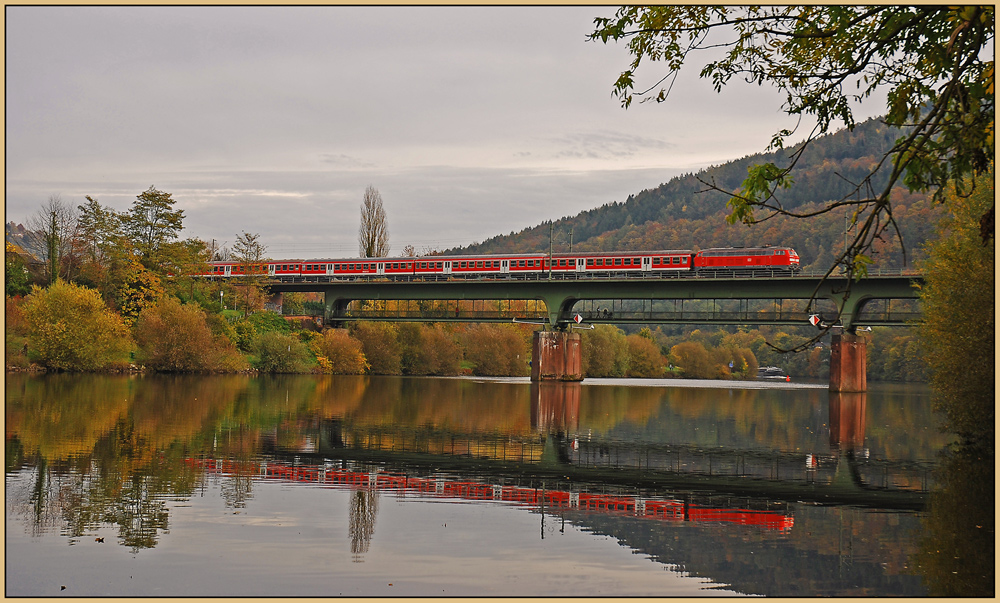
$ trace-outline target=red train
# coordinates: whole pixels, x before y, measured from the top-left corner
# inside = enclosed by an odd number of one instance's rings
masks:
[[[524,279],[559,278],[707,275],[791,275],[799,270],[799,257],[793,248],[786,247],[757,247],[753,248],[715,248],[698,251],[682,250],[582,253],[561,253],[550,256],[541,253],[476,256],[441,256],[292,260],[273,260],[256,269],[278,280],[354,280],[359,278],[382,277],[392,280],[406,280],[414,278],[449,279],[505,278]],[[210,262],[209,269],[199,276],[224,278],[242,275],[244,267],[238,262]]]

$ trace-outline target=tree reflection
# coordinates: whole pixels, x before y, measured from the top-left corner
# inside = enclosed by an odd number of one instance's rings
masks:
[[[929,589],[928,595],[938,597],[994,597],[995,588],[995,454],[992,448],[964,445],[946,451],[937,472],[940,487],[930,495],[929,513],[923,521],[924,533],[915,562]]]
[[[351,540],[351,549],[354,563],[363,562],[363,554],[368,552],[375,526],[378,510],[378,491],[372,487],[358,489],[352,492],[351,496],[349,522],[349,536]]]

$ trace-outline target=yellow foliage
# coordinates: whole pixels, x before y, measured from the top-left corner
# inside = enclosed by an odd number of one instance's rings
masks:
[[[29,325],[29,351],[45,367],[61,370],[98,370],[117,364],[124,364],[133,346],[132,339],[121,317],[108,309],[96,291],[61,281],[57,281],[45,290],[34,286],[23,307],[24,315]]]
[[[329,374],[364,374],[369,368],[362,347],[361,342],[353,338],[344,329],[329,329],[313,341],[313,346],[321,372]]]

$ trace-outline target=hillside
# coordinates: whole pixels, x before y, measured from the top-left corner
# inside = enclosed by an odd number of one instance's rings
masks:
[[[829,214],[805,220],[776,217],[753,226],[726,224],[726,195],[707,189],[697,178],[713,183],[725,190],[737,190],[752,164],[767,161],[786,166],[794,148],[771,153],[751,155],[692,174],[681,175],[655,188],[633,194],[624,202],[615,202],[552,222],[555,252],[568,251],[571,237],[574,251],[608,251],[632,249],[701,249],[720,246],[789,245],[797,250],[805,267],[826,268],[844,245],[845,212]],[[850,182],[859,181],[892,146],[900,132],[874,119],[857,125],[853,131],[842,130],[825,136],[810,144],[793,173],[794,185],[781,193],[781,201],[787,209],[805,211],[848,194],[853,188]],[[906,265],[912,265],[927,237],[931,234],[939,212],[924,194],[912,194],[904,189],[894,190],[894,212],[906,246]],[[513,234],[496,236],[481,243],[445,251],[456,254],[547,252],[549,248],[549,221]],[[875,266],[898,268],[905,264],[896,236],[880,243]],[[874,182],[876,189],[888,179],[884,168]]]

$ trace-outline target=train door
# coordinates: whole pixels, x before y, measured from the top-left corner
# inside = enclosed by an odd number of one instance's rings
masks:
[[[642,257],[641,271],[648,272],[652,270],[652,257]]]
[[[576,272],[585,272],[586,268],[586,263],[585,265],[586,259],[584,258],[576,258]]]
[[[232,266],[231,265],[227,265],[223,268],[225,268],[224,276],[227,277],[231,276],[231,270]]]
[[[268,267],[268,275],[272,277],[275,275],[275,265],[273,264],[269,264]]]
[[[378,262],[376,266],[376,274],[379,275],[384,275],[385,273],[385,263],[383,262]]]
[[[501,262],[500,270],[501,274],[509,274],[510,270],[509,268],[510,261],[505,259],[504,258]]]
[[[332,264],[326,264],[325,267],[325,274],[328,276],[333,276],[334,274],[334,265]]]
[[[444,261],[443,268],[443,274],[448,275],[452,274],[452,262],[450,261]]]

